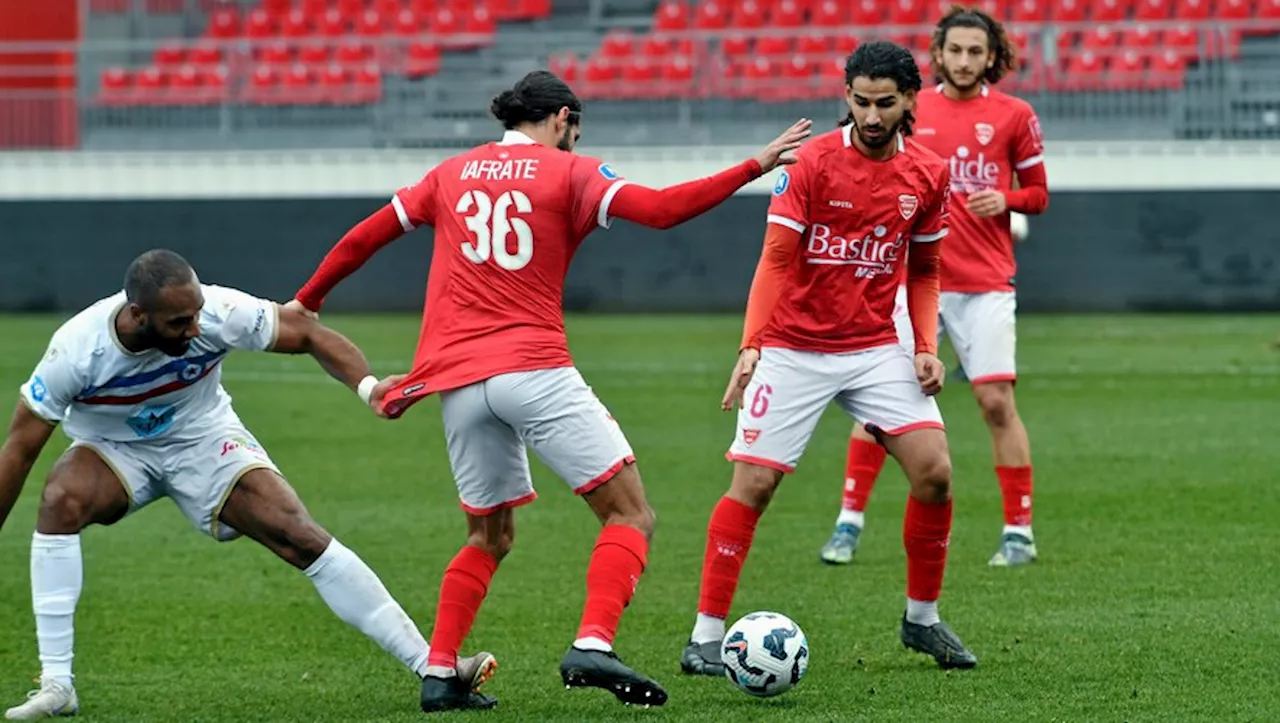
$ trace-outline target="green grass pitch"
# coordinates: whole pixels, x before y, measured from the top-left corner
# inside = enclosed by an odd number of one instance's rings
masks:
[[[892,463],[871,501],[863,545],[851,568],[824,568],[816,557],[837,512],[848,423],[835,409],[826,415],[806,455],[761,522],[733,614],[773,608],[794,617],[808,634],[812,656],[808,677],[790,694],[767,702],[750,699],[722,681],[681,677],[677,662],[695,610],[707,515],[730,478],[723,452],[732,435],[734,418],[716,409],[741,328],[738,317],[573,317],[568,336],[580,368],[629,435],[660,522],[648,569],[618,637],[619,654],[669,687],[671,702],[662,710],[626,709],[605,692],[562,689],[556,664],[575,633],[596,524],[586,507],[535,462],[539,502],[519,510],[516,547],[496,577],[466,650],[493,650],[502,666],[488,690],[502,700],[497,712],[454,716],[501,721],[605,720],[806,721],[1280,720],[1280,565],[1280,478],[1280,357],[1268,344],[1280,328],[1278,317],[1025,317],[1020,326],[1020,408],[1030,430],[1037,473],[1036,529],[1042,562],[1028,569],[988,570],[1002,518],[986,433],[965,384],[954,383],[941,395],[954,457],[957,502],[942,614],[982,659],[977,671],[944,673],[897,642],[905,575],[900,529],[906,487]],[[86,721],[417,721],[417,681],[394,661],[331,615],[303,577],[249,541],[218,545],[194,530],[165,500],[111,528],[91,528],[84,536],[86,578],[77,621],[77,685]],[[393,424],[375,419],[308,359],[244,354],[227,361],[225,380],[238,410],[323,524],[368,561],[429,636],[439,576],[465,536],[433,400]],[[0,708],[20,702],[38,668],[29,599],[28,548],[42,478],[65,441],[57,434],[0,537]],[[404,368],[416,343],[416,317],[335,317],[329,320],[359,343],[383,374]],[[0,323],[7,352],[0,361],[0,387],[15,391],[39,357],[57,318],[5,316]]]

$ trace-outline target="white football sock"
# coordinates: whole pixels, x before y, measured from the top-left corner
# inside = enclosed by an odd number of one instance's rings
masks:
[[[691,641],[700,644],[711,642],[720,642],[725,634],[725,621],[720,618],[698,613],[693,631],[691,635]]]
[[[54,680],[71,688],[73,678],[72,669],[74,639],[74,615],[83,584],[83,565],[79,535],[47,535],[37,532],[33,534],[30,563],[33,609],[36,621],[39,655],[42,666],[42,680]]]
[[[940,622],[940,618],[936,601],[919,601],[907,598],[906,618],[908,622],[919,625],[930,626],[934,625]]]
[[[597,637],[585,637],[577,639],[573,642],[572,647],[586,651],[594,651],[611,652],[612,648],[611,644]]]
[[[836,523],[838,525],[850,524],[855,526],[861,530],[864,525],[864,512],[851,510],[842,509],[839,514]]]
[[[353,552],[334,538],[324,552],[304,573],[312,581],[321,597],[338,617],[359,630],[385,650],[400,660],[420,677],[426,674],[429,646],[416,625],[392,597],[375,573]]]
[[[1005,525],[1003,528],[1003,535],[1016,534],[1033,541],[1032,527],[1029,525],[1024,526],[1014,525]]]

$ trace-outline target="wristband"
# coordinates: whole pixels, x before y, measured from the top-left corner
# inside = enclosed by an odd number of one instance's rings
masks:
[[[380,381],[373,375],[368,375],[359,382],[356,392],[362,401],[367,405],[369,404],[372,392]]]

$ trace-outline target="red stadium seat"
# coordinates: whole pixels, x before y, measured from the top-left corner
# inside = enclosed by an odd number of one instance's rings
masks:
[[[548,58],[548,69],[567,83],[571,85],[578,80],[580,66],[578,58],[575,53],[566,53],[562,54],[554,54]]]
[[[354,21],[364,10],[366,6],[364,0],[336,0],[336,7],[347,18]]]
[[[664,36],[651,34],[644,37],[640,44],[639,54],[655,62],[660,61],[672,53],[675,42]]]
[[[728,23],[728,17],[727,6],[719,0],[702,0],[696,8],[694,19],[694,27],[701,30],[716,30],[725,28]]]
[[[1186,57],[1175,49],[1168,49],[1154,55],[1151,59],[1148,86],[1159,89],[1177,89],[1182,87],[1185,81]]]
[[[1031,23],[1037,23],[1044,22],[1047,18],[1047,3],[1043,0],[1017,0],[1012,7],[1011,18],[1012,22]]]
[[[298,62],[309,66],[316,67],[325,65],[330,62],[330,46],[326,44],[316,43],[309,43],[299,47],[297,55]]]
[[[430,24],[430,29],[433,33],[444,36],[456,35],[462,32],[463,28],[463,19],[456,13],[452,10],[446,7],[442,7],[437,10],[434,15]]]
[[[408,9],[401,9],[394,16],[394,33],[403,37],[410,37],[418,35],[423,32],[422,18],[412,10]]]
[[[102,71],[100,77],[100,88],[99,103],[105,105],[126,105],[132,102],[132,93],[133,75],[128,71],[119,67],[109,67]]]
[[[246,30],[245,34],[250,38],[255,39],[261,39],[273,37],[276,31],[274,19],[267,11],[261,8],[257,8],[250,13],[246,22]]]
[[[1079,34],[1073,31],[1058,31],[1055,40],[1055,45],[1060,56],[1065,57],[1071,54],[1072,50],[1078,45],[1080,39]]]
[[[888,4],[888,23],[895,25],[916,25],[924,22],[925,12],[925,4],[920,0],[891,0]]]
[[[1125,48],[1147,49],[1155,46],[1157,39],[1156,33],[1148,26],[1143,24],[1139,24],[1123,32],[1120,45]]]
[[[781,0],[773,8],[769,15],[769,26],[779,28],[797,28],[805,25],[805,11],[796,0]]]
[[[154,104],[162,102],[162,97],[167,87],[169,75],[158,67],[152,66],[144,69],[135,77],[135,100],[140,103],[147,104]]]
[[[803,35],[796,38],[795,52],[812,62],[816,62],[829,56],[832,51],[832,46],[830,36],[820,35]]]
[[[837,88],[844,82],[846,58],[832,58],[819,64],[818,69],[819,82],[826,88]]]
[[[1060,22],[1083,22],[1086,14],[1086,4],[1084,0],[1058,0],[1050,9],[1050,16],[1053,21]]]
[[[1172,7],[1172,0],[1137,0],[1134,12],[1134,16],[1136,20],[1156,21],[1170,19]]]
[[[319,34],[325,37],[333,39],[339,38],[345,36],[348,32],[348,26],[347,19],[335,8],[330,8],[318,17],[316,24],[316,28]]]
[[[385,25],[383,17],[374,9],[368,9],[358,15],[356,23],[356,31],[357,35],[368,38],[377,38],[382,36],[385,31]]]
[[[1068,57],[1063,70],[1054,80],[1053,86],[1058,89],[1067,91],[1096,90],[1102,86],[1103,60],[1100,56],[1091,51],[1086,50]]]
[[[281,42],[276,42],[271,44],[261,47],[258,54],[258,59],[259,63],[275,66],[284,66],[291,65],[294,59],[292,46]]]
[[[260,4],[260,8],[272,15],[280,16],[286,14],[290,8],[290,0],[261,0]]]
[[[1107,87],[1113,90],[1133,90],[1143,87],[1146,63],[1146,57],[1139,51],[1134,49],[1124,50],[1124,51],[1113,57],[1109,65],[1107,76]]]
[[[1257,5],[1256,10],[1256,18],[1268,20],[1280,20],[1280,0],[1256,0]],[[1274,33],[1275,29],[1274,28],[1262,32],[1269,33]]]
[[[1194,25],[1184,23],[1163,32],[1160,43],[1164,48],[1173,49],[1189,57],[1197,57],[1200,53],[1200,41],[1199,32]]]
[[[283,36],[291,38],[301,38],[311,35],[311,26],[310,19],[304,11],[300,9],[293,9],[285,17],[281,25],[280,31]]]
[[[601,56],[594,56],[587,61],[582,70],[581,94],[588,98],[606,98],[616,96],[617,90],[615,85],[618,75],[618,61]]]
[[[1250,0],[1217,0],[1213,13],[1214,16],[1223,20],[1241,20],[1248,19],[1251,15]],[[1260,6],[1260,16],[1262,9]]]
[[[185,49],[181,44],[173,43],[167,43],[158,47],[153,56],[153,63],[159,67],[172,69],[184,63],[186,53]]]
[[[726,57],[732,60],[737,61],[748,54],[750,46],[750,41],[745,36],[736,34],[724,37],[721,41],[720,46],[721,53]]]
[[[768,35],[757,38],[755,45],[755,53],[758,55],[773,58],[789,55],[793,53],[791,38],[786,36],[772,35]]]
[[[311,19],[313,23],[327,11],[328,7],[328,0],[301,0],[299,4],[303,12]]]
[[[223,62],[223,53],[221,48],[215,45],[203,44],[197,44],[192,48],[188,54],[188,58],[191,63],[201,66],[209,66],[218,65]]]
[[[687,29],[690,22],[688,5],[682,0],[663,0],[656,9],[654,27],[655,31],[678,31]]]
[[[1030,37],[1028,31],[1018,30],[1007,30],[1007,34],[1010,41],[1017,49],[1019,56],[1025,57],[1029,50],[1030,46]]]
[[[227,102],[229,95],[229,71],[225,65],[205,69],[202,74],[203,94],[209,103],[220,104]]]
[[[402,10],[408,9],[401,0],[374,0],[371,6],[385,18],[396,18]]]
[[[823,0],[812,10],[811,21],[813,25],[824,27],[839,27],[845,24],[847,15],[844,6],[835,0]]]
[[[733,12],[731,19],[731,24],[736,27],[747,28],[762,28],[765,24],[765,13],[763,5],[756,0],[739,0]]]
[[[1218,30],[1211,29],[1205,35],[1206,45],[1205,52],[1207,57],[1214,58],[1226,58],[1232,60],[1238,60],[1240,55],[1240,49],[1243,33],[1240,29]]]
[[[628,31],[613,31],[606,34],[601,43],[600,53],[602,57],[613,59],[620,59],[629,57],[635,54],[635,36]]]
[[[1127,20],[1131,7],[1132,0],[1093,0],[1093,5],[1090,17],[1092,21],[1113,23]]]
[[[230,39],[238,36],[240,29],[239,16],[234,6],[224,6],[216,9],[210,14],[206,34],[210,37],[220,39]]]
[[[275,69],[269,66],[259,65],[254,70],[250,77],[250,81],[245,90],[245,100],[251,103],[262,105],[274,102],[279,88],[279,74]]]
[[[282,75],[280,102],[291,104],[312,104],[318,102],[319,94],[315,86],[315,77],[310,69],[300,64],[295,64]]]
[[[781,74],[783,82],[777,90],[774,97],[781,100],[803,100],[813,98],[820,89],[815,80],[814,70],[815,64],[806,57],[799,55],[794,55],[782,65]],[[823,94],[830,96],[830,90]]]
[[[353,68],[366,62],[373,57],[372,48],[358,42],[349,41],[343,43],[338,46],[334,54],[335,61],[349,68]]]
[[[350,101],[352,81],[350,71],[338,64],[331,64],[322,71],[319,76],[320,95],[325,103],[333,105],[347,105]]]
[[[643,56],[636,56],[624,61],[621,69],[622,93],[629,98],[654,98],[661,95],[659,82],[660,74],[660,66]]]
[[[492,14],[483,5],[477,5],[471,9],[469,13],[464,16],[464,31],[469,34],[488,36],[494,35],[497,30],[496,21]],[[478,41],[472,45],[476,47],[490,44],[492,39]]]
[[[1098,25],[1084,34],[1082,41],[1082,48],[1095,51],[1107,51],[1116,46],[1120,36],[1110,25]]]
[[[411,78],[416,78],[433,75],[439,72],[441,65],[441,54],[440,47],[432,42],[413,42],[408,49],[408,59],[406,67],[406,74]],[[559,74],[567,82],[571,81],[562,70]]]
[[[833,45],[833,50],[836,54],[842,68],[844,63],[857,47],[859,43],[857,36],[846,34],[836,35]]]
[[[775,64],[765,57],[756,57],[755,59],[745,64],[742,71],[742,77],[744,82],[740,88],[743,92],[764,98],[769,96],[777,84],[775,80],[777,76]]]
[[[862,26],[875,26],[880,24],[884,17],[883,9],[879,0],[854,0],[851,8],[850,19],[852,24]]]
[[[684,98],[695,96],[696,88],[694,82],[694,67],[687,57],[677,55],[671,58],[664,63],[661,70],[661,79],[669,97]]]
[[[202,76],[197,72],[195,66],[185,65],[172,74],[170,81],[170,90],[167,100],[171,103],[179,105],[192,105],[201,103],[203,100],[200,93],[202,82]]]
[[[1177,0],[1174,10],[1174,16],[1180,20],[1195,21],[1202,21],[1207,20],[1211,17],[1212,11],[1211,0]]]

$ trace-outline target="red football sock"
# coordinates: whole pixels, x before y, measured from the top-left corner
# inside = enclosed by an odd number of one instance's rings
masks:
[[[458,653],[473,624],[476,615],[486,595],[489,584],[498,566],[498,561],[488,553],[476,547],[466,545],[459,551],[446,570],[441,584],[435,622],[431,638],[428,665],[455,668]]]
[[[751,545],[757,523],[761,513],[737,501],[723,496],[713,511],[708,527],[708,537],[704,560],[699,606],[699,613],[723,619],[728,616],[741,572]]]
[[[1005,525],[1014,526],[1030,526],[1032,518],[1032,504],[1033,472],[1031,466],[1015,467],[1007,467],[997,466],[995,469],[1002,493]]]
[[[608,525],[603,528],[597,539],[587,572],[587,596],[577,638],[593,637],[611,644],[617,631],[624,609],[629,604],[647,562],[648,542],[643,533],[635,528],[623,525]]]
[[[913,497],[909,497],[904,520],[903,538],[907,559],[907,597],[913,600],[928,602],[936,601],[940,595],[945,571],[948,541],[952,522],[953,503],[950,499],[943,504],[931,504],[922,502]]]
[[[878,443],[866,441],[853,436],[849,442],[844,491],[843,496],[842,509],[860,512],[864,511],[879,474],[882,470],[886,459],[886,449]]]

